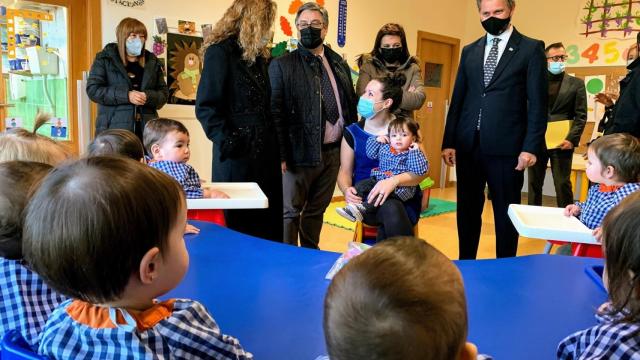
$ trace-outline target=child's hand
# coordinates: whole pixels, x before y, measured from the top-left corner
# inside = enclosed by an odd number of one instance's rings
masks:
[[[602,243],[602,227],[597,227],[597,228],[593,230],[592,234],[598,242],[598,243]]]
[[[419,144],[415,142],[414,142],[409,146],[409,150],[419,150],[420,148]]]
[[[573,216],[577,216],[580,214],[581,210],[577,205],[573,204],[571,204],[566,207],[564,211],[564,215],[568,217]]]
[[[385,135],[381,135],[376,137],[376,141],[380,143],[387,144],[389,143],[389,137]]]
[[[199,234],[200,230],[200,229],[192,225],[187,223],[185,227],[184,234]]]
[[[209,189],[205,189],[204,192],[205,197],[211,199],[229,199],[229,195],[226,194],[221,191]]]

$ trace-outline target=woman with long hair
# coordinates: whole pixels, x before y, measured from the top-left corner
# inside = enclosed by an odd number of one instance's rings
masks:
[[[96,135],[107,129],[124,129],[134,132],[142,141],[142,131],[147,120],[158,117],[157,110],[166,104],[168,96],[168,90],[165,80],[162,66],[154,54],[145,49],[145,42],[148,36],[146,26],[135,18],[124,18],[118,25],[116,29],[117,42],[107,44],[103,50],[97,54],[88,77],[86,90],[90,99],[98,104],[98,113],[96,121]]]
[[[397,111],[398,115],[413,118],[413,111],[421,108],[425,101],[426,97],[423,90],[423,81],[418,59],[410,55],[407,45],[406,36],[402,26],[394,23],[387,23],[378,31],[372,52],[360,55],[357,60],[360,71],[356,87],[356,92],[359,97],[363,94],[368,83],[373,79],[380,78],[392,74],[402,73],[406,79],[403,88],[402,102]]]
[[[275,241],[282,242],[282,179],[278,141],[270,110],[270,84],[267,67],[270,53],[268,46],[272,36],[272,28],[276,15],[276,2],[269,0],[235,0],[215,26],[203,45],[203,71],[196,98],[196,115],[209,139],[213,142],[213,182],[256,182],[267,196],[269,204],[268,209],[250,210],[225,210],[225,220],[229,228],[251,235]]]

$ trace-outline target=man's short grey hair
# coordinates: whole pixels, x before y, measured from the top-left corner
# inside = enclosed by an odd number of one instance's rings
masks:
[[[514,8],[515,4],[515,0],[503,0],[507,7],[511,10]],[[481,2],[484,0],[476,0],[477,4],[478,10],[480,10]]]
[[[309,10],[310,11],[315,11],[319,12],[322,16],[323,20],[323,27],[327,28],[329,24],[329,15],[327,10],[323,7],[319,5],[315,2],[306,2],[299,8],[296,14],[295,20],[295,24],[298,25],[298,20],[302,12]]]

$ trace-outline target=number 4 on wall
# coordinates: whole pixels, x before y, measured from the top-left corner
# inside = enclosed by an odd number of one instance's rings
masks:
[[[588,59],[589,63],[591,64],[598,60],[598,51],[600,46],[599,43],[594,43],[580,54],[582,57]]]

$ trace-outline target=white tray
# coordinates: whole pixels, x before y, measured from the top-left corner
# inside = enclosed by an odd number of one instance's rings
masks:
[[[522,236],[535,239],[555,240],[578,243],[591,244],[599,244],[593,236],[591,230],[583,224],[575,217],[565,217],[563,208],[535,206],[512,204],[509,207],[508,214],[518,233]]]
[[[218,182],[204,184],[203,187],[224,192],[231,198],[227,199],[187,199],[187,206],[189,210],[212,209],[247,209],[268,208],[268,200],[266,196],[260,188],[257,183],[251,182],[225,183]]]

